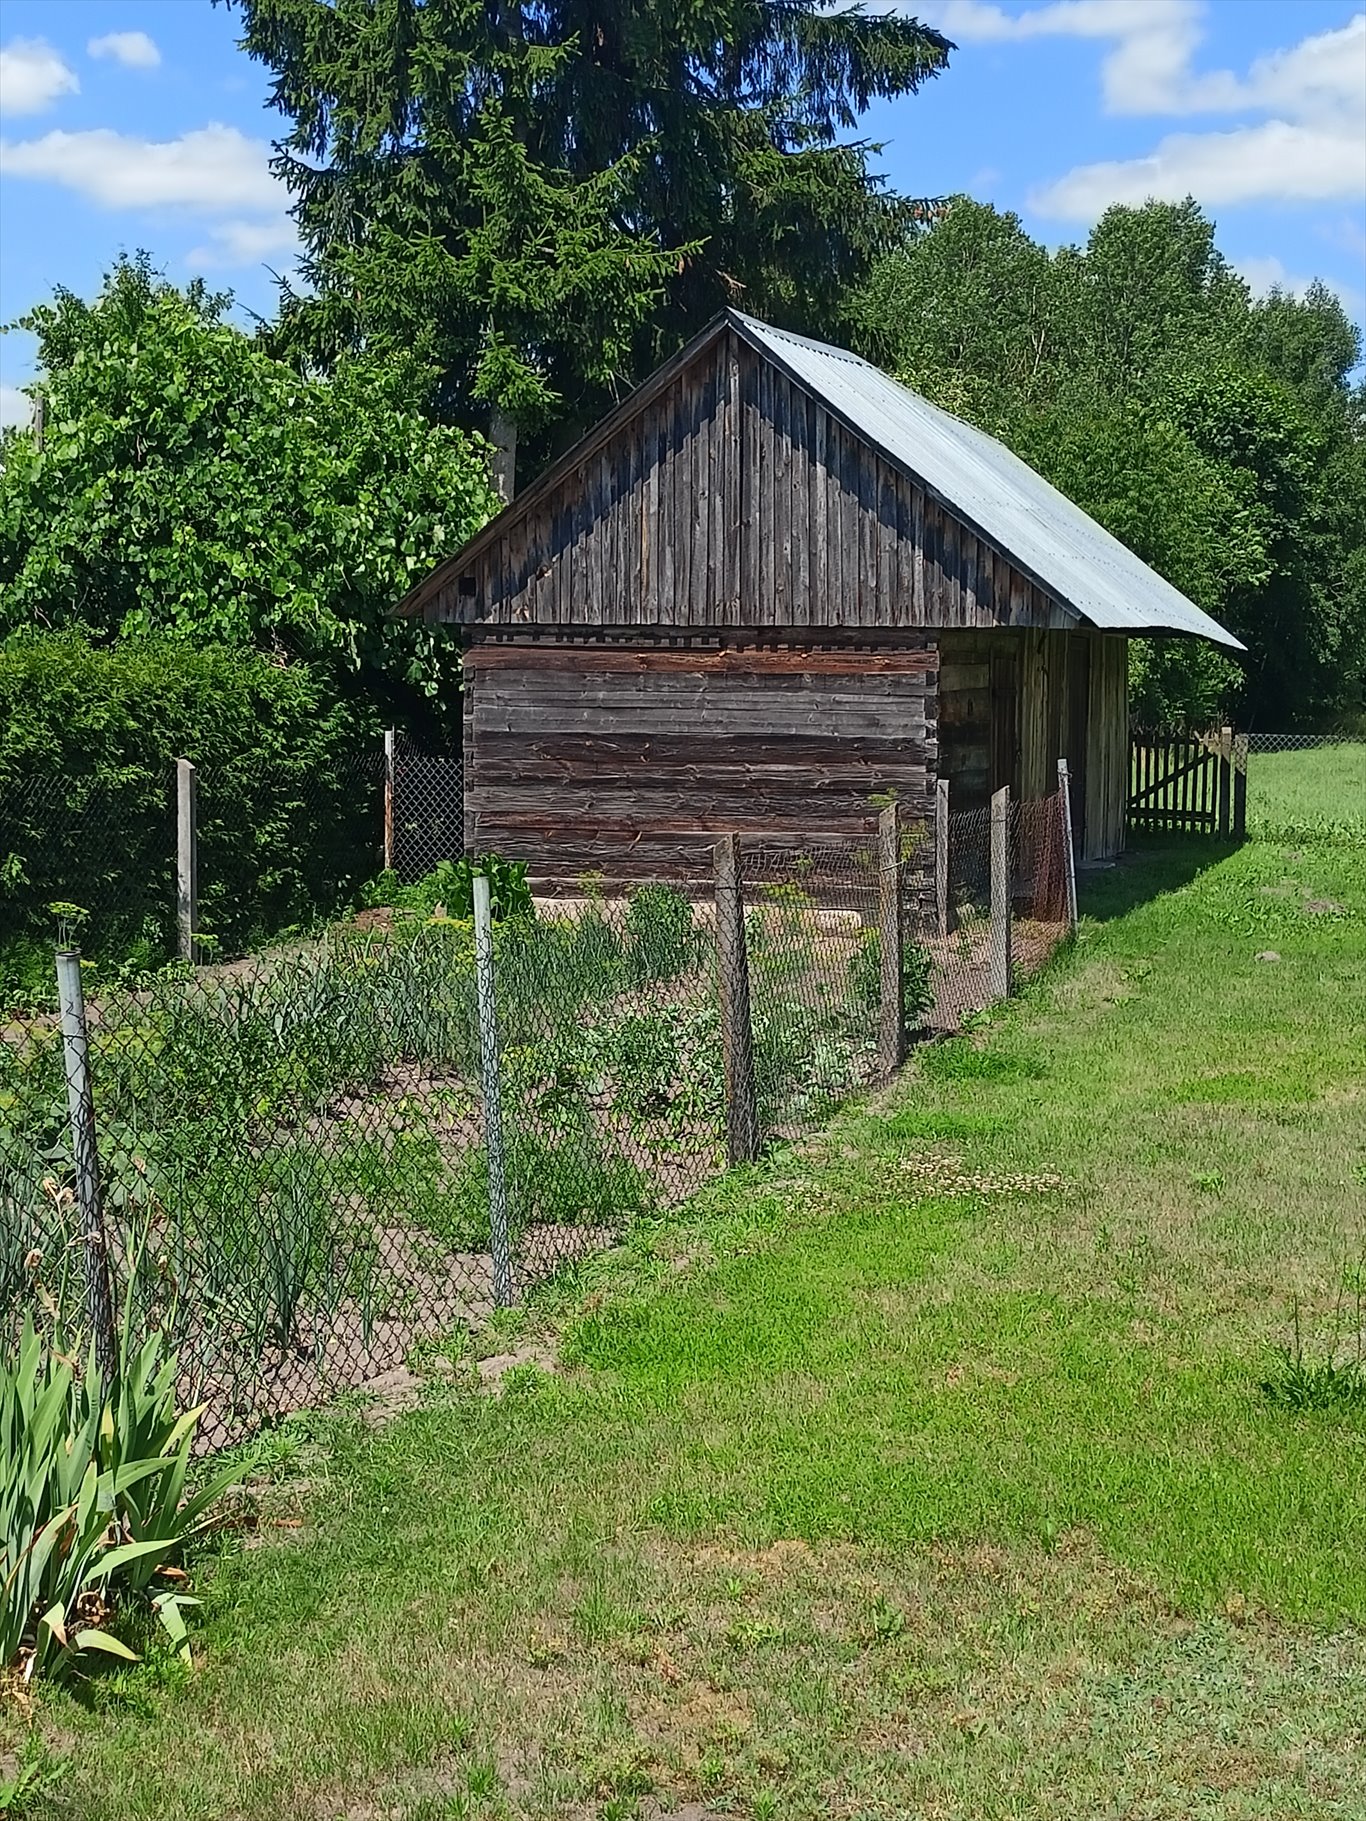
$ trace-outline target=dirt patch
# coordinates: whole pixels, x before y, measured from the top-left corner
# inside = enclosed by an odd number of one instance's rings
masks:
[[[547,1346],[535,1343],[526,1343],[512,1350],[479,1360],[477,1368],[479,1378],[484,1388],[494,1394],[500,1394],[505,1387],[509,1374],[521,1368],[531,1368],[548,1373],[556,1371],[558,1363],[554,1351]]]

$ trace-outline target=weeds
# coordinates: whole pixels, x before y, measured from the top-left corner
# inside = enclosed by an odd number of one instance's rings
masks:
[[[1366,1274],[1359,1270],[1350,1276],[1348,1286],[1352,1308],[1351,1338],[1344,1339],[1344,1304],[1341,1295],[1336,1303],[1332,1338],[1316,1353],[1307,1348],[1302,1331],[1299,1299],[1293,1304],[1291,1341],[1276,1352],[1272,1366],[1258,1387],[1270,1404],[1299,1413],[1311,1411],[1345,1413],[1366,1407],[1366,1329],[1363,1325],[1363,1303],[1366,1299]]]

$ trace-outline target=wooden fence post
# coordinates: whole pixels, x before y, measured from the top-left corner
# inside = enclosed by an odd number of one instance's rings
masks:
[[[721,838],[714,847],[715,909],[719,991],[726,1097],[728,1163],[734,1166],[754,1160],[758,1150],[758,1123],[743,898],[741,890],[738,837],[732,834]]]
[[[392,871],[394,867],[395,771],[395,729],[386,729],[384,736],[383,856],[383,865],[386,872]]]
[[[1011,931],[1012,913],[1012,887],[1010,861],[1010,789],[1004,786],[992,795],[990,805],[990,989],[993,999],[1009,997],[1012,984]]]
[[[491,924],[491,894],[488,876],[476,873],[473,882],[473,899],[477,1002],[485,1143],[488,1168],[490,1241],[494,1302],[498,1308],[510,1306],[513,1296],[504,1146],[501,1113],[500,1055]]]
[[[1233,729],[1226,725],[1220,728],[1218,738],[1217,831],[1220,836],[1226,837],[1231,833],[1232,819],[1232,787]]]
[[[1241,841],[1246,838],[1247,784],[1249,740],[1247,733],[1238,733],[1232,741],[1233,790],[1232,833],[1234,839]]]
[[[76,1207],[80,1220],[86,1313],[92,1332],[98,1365],[108,1388],[118,1381],[119,1356],[114,1303],[103,1215],[93,1096],[88,1059],[88,1037],[78,950],[67,949],[56,952],[56,965],[70,1127],[72,1139]]]
[[[197,860],[197,770],[188,760],[178,759],[176,763],[177,902],[178,951],[182,959],[192,963],[198,959],[197,942],[198,929]]]
[[[944,939],[951,933],[950,864],[950,784],[947,778],[939,777],[936,784],[935,841],[935,886],[937,934]]]
[[[905,1017],[904,1004],[901,833],[899,805],[894,801],[880,812],[878,829],[880,966],[880,1011],[879,1056],[882,1075],[892,1077],[905,1061]]]
[[[1070,933],[1075,935],[1078,927],[1076,864],[1072,824],[1070,790],[1070,771],[1067,759],[1061,756],[1057,762],[1059,808],[1062,838],[1066,913]]]

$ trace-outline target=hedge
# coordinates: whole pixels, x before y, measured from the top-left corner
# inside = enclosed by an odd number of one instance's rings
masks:
[[[80,946],[109,965],[153,966],[173,953],[175,933],[174,760],[187,757],[198,769],[200,924],[225,953],[238,952],[332,908],[379,864],[379,734],[365,710],[338,700],[326,680],[305,666],[281,664],[255,653],[149,640],[101,650],[75,637],[20,633],[0,644],[0,991],[13,1000],[22,983],[48,976],[59,901],[77,905]]]

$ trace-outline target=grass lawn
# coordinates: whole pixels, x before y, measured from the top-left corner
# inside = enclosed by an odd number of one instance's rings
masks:
[[[1336,742],[1303,751],[1250,755],[1248,773],[1248,819],[1251,830],[1268,829],[1278,832],[1287,826],[1337,825],[1366,839],[1366,740]]]
[[[35,1768],[31,1813],[100,1821],[433,1821],[654,1816],[967,1820],[1366,1817],[1366,1403],[1290,1411],[1262,1394],[1296,1308],[1308,1360],[1351,1354],[1366,1247],[1366,849],[1328,842],[1171,849],[1087,878],[1078,948],[981,1031],[923,1051],[893,1091],[845,1115],[816,1144],[726,1180],[672,1221],[643,1227],[539,1317],[559,1336],[562,1371],[514,1370],[497,1398],[470,1389],[468,1365],[436,1377],[429,1403],[380,1427],[347,1413],[281,1437],[258,1531],[200,1566],[199,1668],[188,1677],[167,1659],[39,1700],[33,1723],[53,1761]]]

